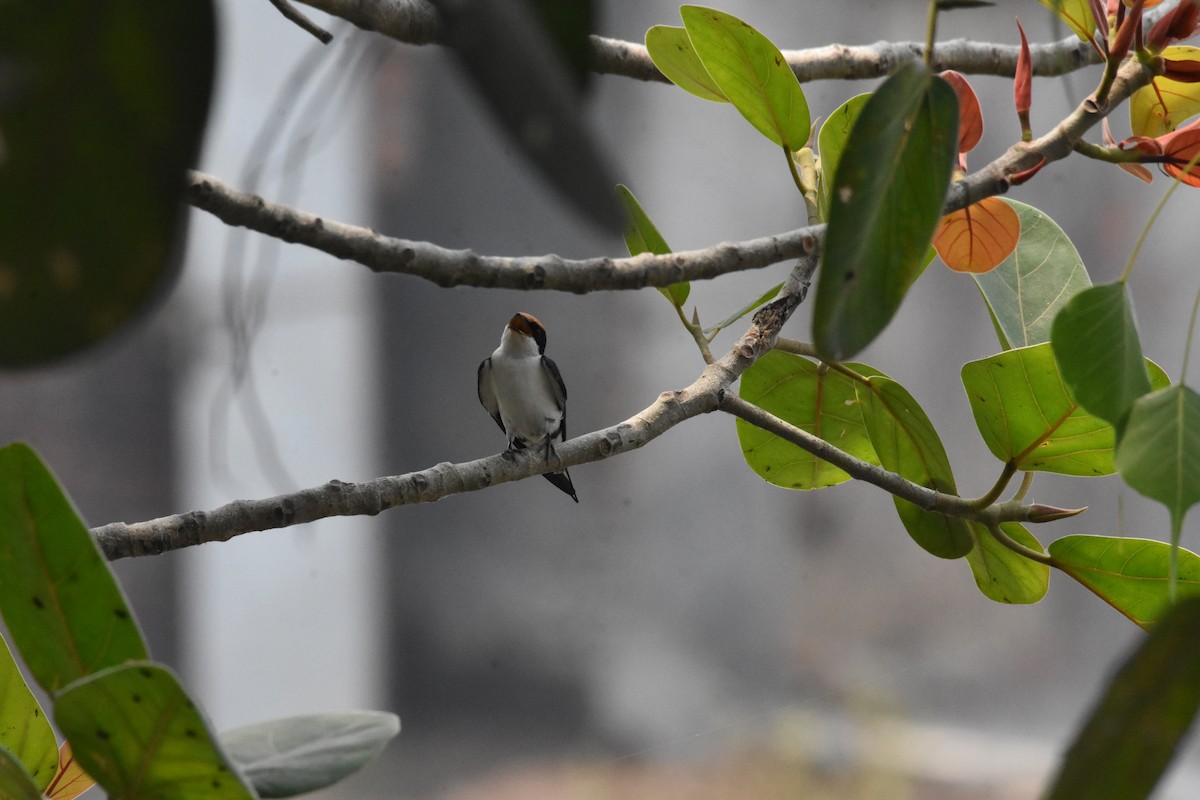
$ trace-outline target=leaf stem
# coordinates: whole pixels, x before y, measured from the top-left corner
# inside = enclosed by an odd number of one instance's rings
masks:
[[[929,0],[927,8],[927,18],[926,37],[923,55],[923,62],[927,68],[932,68],[936,30],[938,7],[938,0]]]
[[[681,306],[673,304],[681,322],[692,336],[696,343],[706,364],[712,365],[715,360],[709,346],[710,341],[704,334],[702,326],[698,323],[698,312],[693,311],[696,316],[695,321],[689,321],[685,315]]]
[[[1018,542],[1009,536],[1002,528],[999,522],[989,522],[987,526],[989,531],[998,542],[1015,553],[1036,562],[1051,566],[1056,566],[1054,559],[1049,554],[1040,552]]]
[[[1023,475],[1021,483],[1011,499],[1018,502],[1023,500],[1032,486],[1035,477],[1035,473],[1031,471],[1027,471]]]
[[[780,337],[776,343],[775,349],[788,353],[816,359],[826,366],[840,373],[853,380],[868,386],[869,380],[864,376],[841,362],[824,360],[818,353],[814,345],[804,342]]]
[[[1198,288],[1191,313],[1190,317],[1182,367],[1181,366],[1179,382],[1182,384],[1186,383],[1187,372],[1190,359],[1190,353],[1194,337],[1194,333],[1198,310],[1200,310],[1200,288]]]
[[[1123,283],[1127,282],[1140,251],[1151,229],[1167,202],[1174,192],[1183,182],[1182,177],[1188,174],[1193,167],[1200,162],[1200,152],[1198,152],[1185,166],[1178,176],[1174,176],[1172,183],[1155,208],[1139,236],[1132,251],[1129,259],[1119,281]],[[1191,333],[1189,328],[1189,345],[1191,338]]]
[[[983,509],[995,503],[1008,485],[1017,471],[1016,461],[1011,460],[1006,462],[1000,475],[990,490],[982,496],[974,500],[969,501],[972,505],[980,509]]]

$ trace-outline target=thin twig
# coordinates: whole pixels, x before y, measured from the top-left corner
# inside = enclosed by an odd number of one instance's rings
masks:
[[[302,12],[295,8],[289,0],[269,0],[281,12],[284,17],[315,37],[323,44],[328,44],[334,39],[332,34],[315,23]]]

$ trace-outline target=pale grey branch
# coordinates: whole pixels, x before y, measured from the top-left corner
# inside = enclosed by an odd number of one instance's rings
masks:
[[[288,242],[304,244],[339,258],[354,260],[378,272],[392,272],[422,277],[441,286],[470,286],[527,290],[540,289],[583,293],[601,290],[625,290],[712,278],[733,272],[757,269],[815,252],[824,226],[813,226],[767,237],[659,256],[648,254],[624,258],[599,257],[573,261],[556,255],[513,257],[480,255],[468,250],[451,250],[429,243],[392,238],[363,227],[332,221],[231,188],[212,176],[194,172],[189,174],[186,198],[189,203],[212,214],[231,226],[245,227]]]
[[[919,57],[923,44],[915,42],[880,42],[860,46],[837,44],[807,49],[782,51],[801,82],[832,79],[866,79],[886,76],[902,63]],[[377,32],[403,43],[419,45],[441,43],[437,13],[427,0],[301,0],[309,5],[346,20],[363,29]],[[984,43],[958,39],[936,44],[934,69],[953,69],[964,73],[1013,76],[1019,48],[1014,44]],[[592,69],[598,73],[617,75],[646,81],[669,82],[654,65],[643,44],[594,35],[591,39],[593,50]],[[1100,61],[1094,50],[1073,35],[1057,42],[1031,45],[1033,73],[1040,76],[1061,75]],[[664,19],[663,24],[680,25],[678,21]],[[1016,38],[1015,24],[1009,33]]]

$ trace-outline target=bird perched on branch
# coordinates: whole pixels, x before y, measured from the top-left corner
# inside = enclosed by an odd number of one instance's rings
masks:
[[[541,448],[548,462],[555,441],[562,442],[566,439],[565,411],[566,389],[556,363],[544,354],[547,339],[544,326],[532,315],[522,312],[511,317],[504,330],[499,347],[480,364],[478,371],[478,395],[481,403],[507,436],[510,450]],[[543,476],[578,503],[569,473],[565,469],[559,472],[547,473]]]

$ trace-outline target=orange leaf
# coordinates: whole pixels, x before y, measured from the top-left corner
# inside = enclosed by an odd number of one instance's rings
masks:
[[[51,800],[72,800],[95,785],[95,781],[83,770],[73,756],[69,742],[64,741],[60,748],[59,755],[59,764],[57,773],[45,790],[45,796]]]
[[[971,86],[961,74],[951,69],[939,74],[955,89],[959,104],[959,142],[958,149],[960,154],[968,152],[977,145],[981,137],[984,125],[979,101]]]
[[[1164,154],[1169,160],[1161,164],[1164,172],[1194,187],[1200,187],[1200,164],[1192,163],[1194,159],[1200,162],[1200,120],[1176,131],[1158,138]],[[1190,164],[1190,168],[1184,169]]]
[[[1020,223],[1016,212],[1000,198],[989,197],[965,209],[944,216],[933,239],[933,245],[944,263],[954,271],[980,274],[992,270],[1007,258],[1014,250],[1020,235]]]

